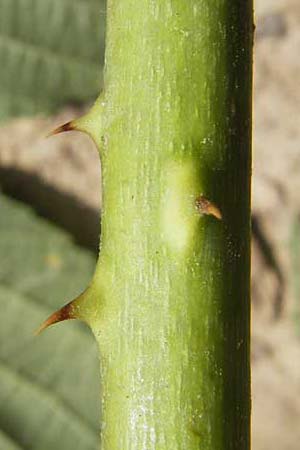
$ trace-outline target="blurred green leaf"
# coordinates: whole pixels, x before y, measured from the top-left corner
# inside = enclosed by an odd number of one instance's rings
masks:
[[[99,411],[98,360],[96,347],[92,335],[83,324],[72,321],[51,328],[38,337],[33,336],[34,331],[49,314],[75,296],[88,285],[94,266],[94,256],[86,250],[76,247],[68,235],[35,215],[31,209],[0,195],[0,308],[0,450],[63,450],[95,450],[98,446],[98,415]]]
[[[68,102],[79,103],[89,100],[93,100],[99,92],[101,86],[105,25],[105,0],[0,0],[0,60],[1,64],[0,79],[0,119],[21,115],[28,115],[40,112],[52,112]]]

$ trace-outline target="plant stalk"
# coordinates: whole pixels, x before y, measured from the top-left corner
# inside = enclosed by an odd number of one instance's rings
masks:
[[[105,88],[87,121],[89,128],[99,146],[102,164],[103,193],[102,228],[100,255],[93,281],[88,291],[91,302],[87,315],[100,347],[102,412],[101,421],[101,449],[109,450],[250,450],[250,365],[249,360],[250,308],[250,193],[251,159],[252,55],[253,24],[252,0],[108,0],[105,75]]]

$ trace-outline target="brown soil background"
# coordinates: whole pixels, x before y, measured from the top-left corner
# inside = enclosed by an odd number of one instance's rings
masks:
[[[300,307],[299,294],[295,288],[300,277],[299,270],[292,256],[297,250],[294,243],[300,240],[300,155],[300,0],[256,0],[256,23],[254,97],[253,228],[252,301],[252,332],[253,440],[252,449],[257,450],[298,450],[300,446],[300,321],[295,321],[295,310]],[[43,137],[52,129],[77,115],[81,112],[70,108],[51,118],[17,119],[0,127],[0,174],[3,190],[33,204],[41,213],[51,217],[77,235],[84,229],[88,236],[85,244],[91,247],[96,243],[98,212],[100,201],[99,183],[100,167],[97,153],[92,143],[85,136],[68,134],[47,139]]]

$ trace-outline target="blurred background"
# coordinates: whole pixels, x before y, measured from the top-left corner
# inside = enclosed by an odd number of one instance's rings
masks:
[[[97,349],[87,329],[81,324],[58,325],[38,338],[33,337],[33,331],[51,312],[78,294],[87,284],[93,272],[98,246],[100,192],[96,189],[100,184],[100,167],[96,150],[87,137],[71,133],[46,139],[46,134],[57,126],[83,113],[101,90],[105,25],[105,3],[97,0],[0,0],[0,305],[0,450],[50,450],[57,449],[96,450],[98,440],[97,424],[99,407]],[[300,0],[256,0],[254,107],[253,212],[252,317],[253,450],[299,450],[300,436],[300,176]]]

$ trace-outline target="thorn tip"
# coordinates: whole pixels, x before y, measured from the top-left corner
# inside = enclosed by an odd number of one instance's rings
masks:
[[[70,302],[57,311],[55,312],[46,319],[36,331],[34,334],[37,336],[39,334],[50,326],[56,323],[67,320],[72,319],[76,319],[76,314],[74,313],[73,302]]]
[[[222,214],[219,208],[212,202],[208,200],[205,196],[201,195],[196,200],[196,210],[202,214],[215,216],[214,217],[219,220],[222,220]]]
[[[74,121],[70,121],[58,127],[49,133],[48,133],[46,137],[50,137],[61,133],[75,130],[76,128],[74,124]]]

